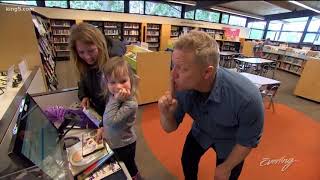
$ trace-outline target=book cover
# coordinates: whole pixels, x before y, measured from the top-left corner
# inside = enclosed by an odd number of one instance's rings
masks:
[[[86,116],[87,116],[98,128],[101,121],[102,121],[102,117],[92,108],[88,107],[90,108],[84,108],[83,111]]]
[[[99,142],[96,141],[97,130],[95,130],[87,133],[83,133],[82,136],[82,156],[84,157],[104,148],[103,141]]]

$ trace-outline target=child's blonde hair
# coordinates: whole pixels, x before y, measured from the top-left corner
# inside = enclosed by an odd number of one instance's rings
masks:
[[[131,96],[133,96],[137,98],[138,94],[137,90],[138,82],[139,79],[132,68],[128,63],[128,62],[121,57],[114,57],[107,61],[107,62],[103,67],[102,72],[103,70],[104,81],[102,84],[104,90],[103,94],[104,96],[108,96],[109,95],[109,91],[107,87],[106,89],[107,83],[107,79],[110,77],[115,79],[119,79],[121,77],[125,75],[128,75],[130,80],[131,86]]]

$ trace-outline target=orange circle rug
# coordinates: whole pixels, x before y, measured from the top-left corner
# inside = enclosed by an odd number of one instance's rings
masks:
[[[247,158],[239,180],[245,180],[320,180],[320,170],[319,166],[320,160],[320,123],[314,120],[302,113],[292,109],[282,104],[275,104],[275,112],[268,110],[265,111],[265,122],[263,135],[259,146],[252,151]],[[143,105],[142,122],[142,129],[145,142],[154,155],[160,162],[171,174],[179,179],[184,179],[182,168],[180,160],[185,138],[191,127],[192,119],[187,115],[183,122],[175,132],[168,134],[162,130],[160,123],[159,112],[156,104]],[[199,165],[198,180],[213,179],[215,168],[215,152],[210,149],[202,158]]]

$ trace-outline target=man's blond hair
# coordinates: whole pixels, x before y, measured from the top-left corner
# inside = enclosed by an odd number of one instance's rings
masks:
[[[211,36],[204,32],[200,31],[193,30],[186,34],[181,36],[174,44],[174,49],[176,49],[186,51],[190,51],[195,53],[195,60],[196,62],[201,64],[202,65],[210,65],[216,68],[218,67],[220,58],[219,51],[219,47],[217,43]]]

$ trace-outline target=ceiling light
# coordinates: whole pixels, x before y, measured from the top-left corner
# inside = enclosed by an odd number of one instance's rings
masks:
[[[191,3],[182,1],[170,1],[172,0],[166,2],[170,2],[180,4],[188,5],[192,6],[196,6],[196,4],[195,3]]]
[[[296,1],[287,1],[289,2],[297,5],[306,9],[312,10],[313,11],[317,13],[320,13],[320,11],[316,9],[310,7],[306,5]]]
[[[264,20],[264,18],[259,16],[255,16],[246,14],[239,13],[232,11],[227,10],[223,8],[210,8],[213,10],[217,11],[224,12],[236,15],[248,17],[261,20]]]

